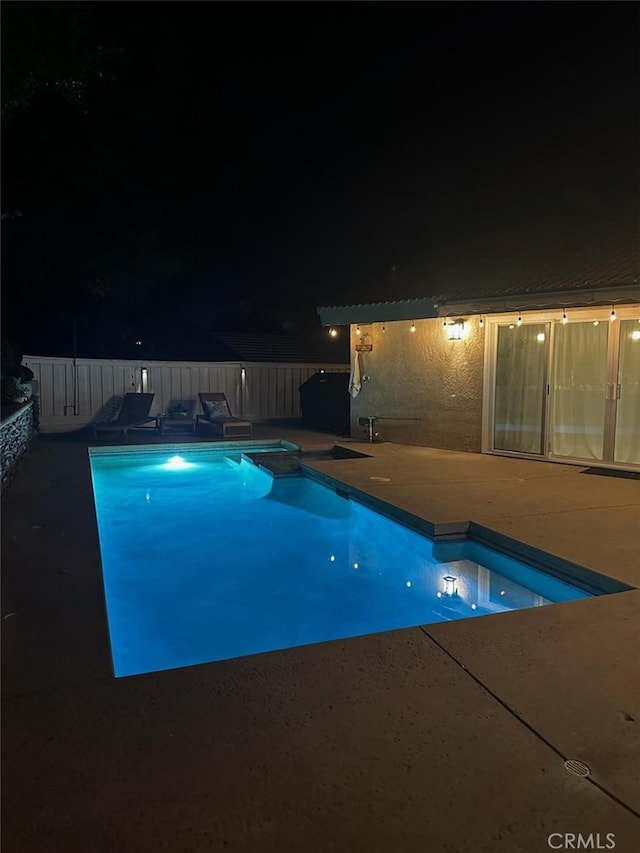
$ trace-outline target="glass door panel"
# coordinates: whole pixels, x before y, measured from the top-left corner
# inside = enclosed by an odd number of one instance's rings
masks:
[[[619,359],[617,383],[614,387],[613,397],[617,397],[614,458],[616,462],[640,465],[640,324],[636,319],[620,321]]]
[[[494,449],[498,450],[536,454],[544,454],[545,393],[546,385],[546,343],[547,334],[546,323],[534,324],[499,326],[497,330],[497,352],[495,386],[494,431]]]
[[[609,322],[572,322],[556,325],[554,331],[552,370],[552,412],[550,428],[550,453],[555,456],[592,460],[602,460],[604,451],[608,338]]]

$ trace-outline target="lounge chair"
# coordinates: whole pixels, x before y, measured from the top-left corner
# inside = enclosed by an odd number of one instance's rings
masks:
[[[148,415],[154,398],[154,393],[126,393],[120,411],[115,419],[92,424],[94,439],[98,438],[98,432],[123,432],[125,442],[128,442],[128,430],[140,427],[153,422],[157,430],[158,426],[158,417]]]
[[[197,416],[197,425],[205,424],[211,427],[225,438],[240,438],[251,437],[252,431],[252,426],[251,422],[241,418],[234,417],[231,413],[225,394],[220,392],[201,392],[199,396],[204,414]]]

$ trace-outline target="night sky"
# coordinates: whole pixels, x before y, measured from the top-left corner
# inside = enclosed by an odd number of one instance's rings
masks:
[[[3,99],[3,334],[33,354],[71,354],[75,317],[78,355],[124,357],[137,339],[152,340],[156,356],[206,357],[206,337],[214,328],[280,331],[287,317],[297,329],[317,322],[315,306],[414,297],[510,286],[575,262],[580,274],[595,257],[638,251],[638,6],[634,3],[351,3],[200,2],[4,3],[2,7]]]

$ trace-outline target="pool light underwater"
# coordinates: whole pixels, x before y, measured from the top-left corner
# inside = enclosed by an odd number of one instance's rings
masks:
[[[183,470],[195,467],[194,463],[187,462],[182,456],[176,455],[169,459],[166,463],[160,466],[162,468],[168,470]]]

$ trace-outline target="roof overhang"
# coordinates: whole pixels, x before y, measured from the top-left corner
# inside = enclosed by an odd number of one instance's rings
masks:
[[[466,314],[472,315],[559,308],[629,304],[638,303],[640,308],[640,284],[587,289],[561,290],[553,292],[524,293],[502,297],[474,298],[448,301],[445,297],[438,297],[342,306],[319,307],[317,311],[324,326],[332,326],[434,318]]]
[[[439,317],[438,310],[440,300],[436,298],[422,298],[399,301],[363,304],[346,306],[340,306],[318,307],[317,311],[320,316],[322,325],[327,326],[349,325],[355,323],[390,322],[396,320],[409,320]]]
[[[442,300],[440,304],[440,316],[448,316],[454,314],[487,314],[514,311],[572,308],[583,307],[640,303],[640,286],[636,285],[626,286],[573,290],[564,290],[542,293],[528,293],[501,298],[497,297],[448,301]]]

